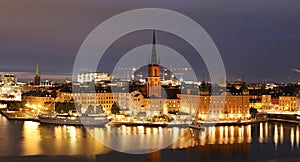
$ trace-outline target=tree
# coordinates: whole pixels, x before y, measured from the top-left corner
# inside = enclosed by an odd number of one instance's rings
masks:
[[[80,115],[82,113],[81,106],[81,104],[77,103],[75,103],[75,108],[78,112]]]
[[[51,94],[50,94],[52,98],[56,98],[57,97],[57,93],[55,89],[54,88],[51,92]]]
[[[255,118],[258,112],[257,109],[256,109],[252,107],[249,109],[249,112],[251,116],[251,118]]]
[[[59,113],[67,113],[71,110],[74,110],[75,108],[75,103],[72,101],[69,102],[65,101],[63,102],[56,102],[55,105],[55,111]]]
[[[116,115],[119,114],[120,114],[120,109],[118,105],[117,106],[116,102],[114,102],[111,108],[111,113]]]
[[[104,113],[103,107],[100,105],[98,106],[96,106],[96,112],[97,114],[101,114]]]
[[[15,111],[20,109],[18,108],[24,108],[25,106],[25,101],[8,101],[6,102],[8,110],[14,110]]]
[[[88,114],[93,114],[94,112],[94,107],[91,105],[89,105],[85,113]]]

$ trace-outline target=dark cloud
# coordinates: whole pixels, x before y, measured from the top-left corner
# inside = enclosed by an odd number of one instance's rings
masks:
[[[250,80],[254,81],[261,80],[286,81],[288,76],[295,80],[299,79],[299,75],[290,69],[293,68],[300,68],[299,61],[300,23],[299,19],[300,11],[300,1],[296,0],[271,0],[267,1],[255,0],[248,1],[232,0],[195,0],[181,1],[177,0],[155,1],[134,0],[130,1],[116,0],[112,1],[84,0],[28,0],[24,1],[14,0],[2,0],[0,3],[0,51],[1,55],[0,64],[0,71],[22,71],[29,72],[34,70],[36,60],[38,57],[40,63],[41,71],[55,73],[71,73],[76,54],[81,44],[89,33],[99,24],[110,17],[127,10],[148,7],[156,7],[169,9],[181,12],[197,21],[210,35],[218,47],[224,61],[228,78],[233,79],[240,78],[243,74]],[[129,48],[135,45],[128,46],[126,44],[114,46],[118,49],[112,50],[115,55],[121,54]],[[145,38],[145,34],[140,37],[127,37],[127,42],[133,42]],[[177,44],[172,42],[168,45],[173,46]],[[165,39],[160,42],[169,43]],[[192,51],[184,51],[188,53]],[[189,49],[184,47],[182,49]]]

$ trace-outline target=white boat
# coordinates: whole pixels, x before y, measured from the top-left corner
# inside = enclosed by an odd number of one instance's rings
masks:
[[[64,125],[78,125],[83,126],[81,125],[88,126],[102,126],[110,122],[110,120],[107,116],[106,114],[83,114],[79,115],[65,114],[42,114],[44,115],[39,115],[38,117],[41,123],[55,124]]]
[[[194,121],[193,123],[189,125],[189,127],[194,129],[205,130],[205,126],[201,123]]]

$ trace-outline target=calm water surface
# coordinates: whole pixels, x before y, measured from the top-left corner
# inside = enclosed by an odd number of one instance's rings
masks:
[[[4,117],[0,115],[0,160],[27,161],[147,161],[151,162],[162,161],[244,161],[300,161],[300,130],[299,125],[268,122],[250,126],[226,126],[209,128],[204,131],[199,131],[190,129],[170,128],[118,127],[89,128],[88,130],[83,127],[46,125],[35,122],[25,121],[9,121]],[[119,151],[129,152],[137,147],[149,149],[157,147],[156,143],[162,143],[166,147],[162,150],[147,154],[129,154],[120,152]],[[118,151],[117,152],[104,145],[118,144]],[[168,141],[169,137],[182,137],[175,141]],[[143,137],[138,139],[135,137]]]

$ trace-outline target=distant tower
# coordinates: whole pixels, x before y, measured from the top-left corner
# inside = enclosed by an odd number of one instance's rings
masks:
[[[40,85],[40,74],[39,65],[37,62],[36,66],[35,75],[34,81],[34,85]]]
[[[160,67],[157,56],[156,51],[156,44],[155,31],[153,31],[153,39],[152,48],[151,61],[149,65],[148,66],[148,75],[147,90],[147,94],[149,97],[153,96],[157,97],[161,97],[161,91],[160,74]]]

